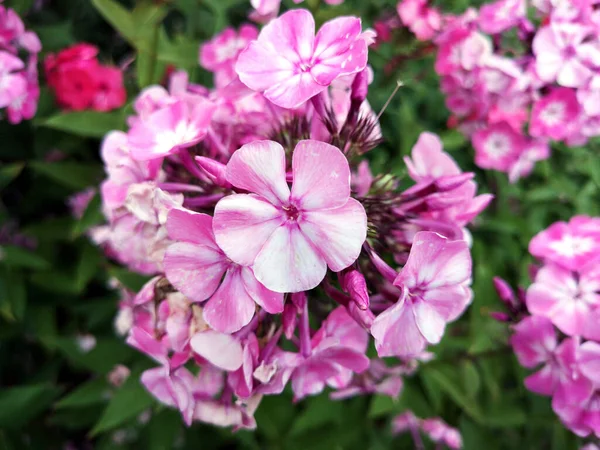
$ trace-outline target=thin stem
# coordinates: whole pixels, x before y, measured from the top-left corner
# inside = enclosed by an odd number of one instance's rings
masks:
[[[396,85],[392,93],[387,100],[378,114],[376,118],[376,121],[378,121],[389,105],[391,101],[392,100],[399,89],[399,88],[403,86],[403,82],[399,80],[397,80]]]

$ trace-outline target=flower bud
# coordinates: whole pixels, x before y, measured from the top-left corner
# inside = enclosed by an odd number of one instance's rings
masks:
[[[362,310],[366,310],[369,306],[369,297],[365,278],[358,270],[351,270],[346,272],[340,272],[339,277],[342,289],[349,294],[353,302]]]
[[[201,156],[196,156],[195,160],[200,167],[209,177],[215,184],[221,187],[226,188],[230,188],[231,184],[227,181],[225,173],[226,173],[226,165],[225,165],[210,158]]]

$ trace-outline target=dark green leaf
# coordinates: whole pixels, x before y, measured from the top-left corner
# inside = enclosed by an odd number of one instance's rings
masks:
[[[117,110],[112,112],[103,112],[89,111],[61,113],[39,122],[41,126],[47,127],[85,137],[101,138],[112,130],[119,130],[123,128],[124,124],[124,120],[122,112]]]
[[[0,190],[4,189],[6,186],[20,174],[24,166],[24,163],[14,163],[12,164],[3,165],[0,169]]]
[[[20,427],[39,414],[48,406],[50,405],[56,396],[60,394],[60,389],[49,384],[43,383],[41,384],[25,385],[8,388],[4,387],[0,392],[0,427],[15,428]]]
[[[93,164],[68,161],[51,163],[39,162],[31,162],[30,166],[33,170],[65,186],[74,190],[82,190],[90,186],[96,185],[102,178],[102,170],[100,166]]]
[[[105,402],[110,391],[107,381],[103,378],[99,378],[82,384],[76,389],[59,400],[55,405],[56,409],[67,408],[72,408],[85,407],[96,404]]]

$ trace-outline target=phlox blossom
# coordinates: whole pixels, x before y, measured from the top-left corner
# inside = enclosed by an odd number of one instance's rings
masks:
[[[286,181],[286,161],[284,148],[274,141],[256,141],[245,145],[234,153],[227,165],[226,178],[233,186],[251,193],[230,195],[220,200],[215,207],[213,226],[217,244],[232,261],[243,266],[251,266],[256,278],[269,289],[276,292],[298,292],[314,288],[324,279],[327,267],[336,272],[346,268],[357,259],[366,238],[367,218],[363,206],[350,196],[350,172],[348,161],[339,149],[319,141],[305,140],[299,142],[293,152],[292,163],[293,182],[291,192]]]
[[[315,36],[315,24],[311,13],[301,9],[289,11],[275,19],[262,29],[256,41],[251,42],[239,56],[235,69],[242,82],[252,89],[264,93],[265,97],[275,104],[284,108],[296,108],[326,89],[337,77],[360,72],[367,66],[367,43],[361,36],[361,20],[354,17],[340,17],[326,22]]]

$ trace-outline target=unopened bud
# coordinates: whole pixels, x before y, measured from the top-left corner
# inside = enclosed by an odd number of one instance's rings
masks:
[[[512,311],[518,309],[518,303],[515,297],[514,293],[512,289],[506,281],[499,277],[494,277],[493,280],[494,287],[499,297],[504,304]]]
[[[365,278],[358,270],[351,270],[347,272],[339,274],[340,282],[343,290],[349,294],[353,302],[362,310],[366,310],[369,306],[369,297]]]
[[[200,167],[209,177],[216,185],[226,188],[230,188],[231,184],[227,181],[226,176],[226,165],[225,165],[210,158],[201,156],[196,156],[195,160]]]

